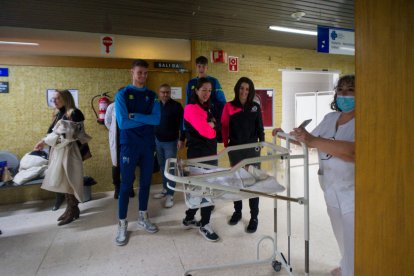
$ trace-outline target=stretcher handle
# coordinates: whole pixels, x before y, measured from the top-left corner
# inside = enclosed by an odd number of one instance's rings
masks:
[[[242,192],[259,195],[265,197],[276,199],[279,199],[289,201],[296,202],[300,204],[304,204],[304,199],[302,198],[293,198],[285,196],[277,195],[272,195],[262,192],[249,190],[247,189],[241,189],[238,191]]]
[[[285,138],[287,140],[292,140],[296,142],[300,143],[300,142],[296,140],[296,138],[292,135],[288,134],[290,133],[281,132],[277,132],[276,135],[275,137],[274,135],[274,140],[276,137],[276,136],[280,138]]]

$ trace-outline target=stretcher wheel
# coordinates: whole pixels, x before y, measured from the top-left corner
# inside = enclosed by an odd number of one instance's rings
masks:
[[[282,263],[276,260],[275,259],[272,263],[272,265],[273,269],[277,272],[281,271],[282,264],[280,264]]]

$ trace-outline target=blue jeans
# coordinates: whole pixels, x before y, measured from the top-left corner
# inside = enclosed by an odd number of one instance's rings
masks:
[[[166,160],[170,158],[176,158],[177,154],[177,144],[178,140],[173,141],[169,142],[162,142],[157,139],[155,139],[158,162],[160,167],[160,171],[162,175],[163,187],[167,192],[167,195],[171,195],[175,194],[173,190],[167,188],[167,181],[171,187],[175,187],[176,183],[167,179],[164,174]],[[175,172],[171,172],[169,173],[173,173]]]

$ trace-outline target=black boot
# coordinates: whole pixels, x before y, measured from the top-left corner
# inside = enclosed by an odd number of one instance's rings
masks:
[[[56,198],[54,206],[52,209],[52,211],[55,211],[59,209],[63,202],[65,198],[65,194],[61,193],[56,193]]]
[[[247,227],[246,230],[247,233],[252,233],[256,232],[258,225],[258,219],[256,218],[251,218]]]
[[[232,216],[228,222],[229,225],[235,225],[241,220],[242,216],[241,212],[237,212],[235,211]]]

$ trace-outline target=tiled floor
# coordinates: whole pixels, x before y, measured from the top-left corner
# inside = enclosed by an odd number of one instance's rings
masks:
[[[112,192],[94,194],[92,201],[80,204],[81,216],[79,220],[65,226],[57,227],[56,220],[63,210],[51,212],[52,201],[5,205],[0,206],[0,228],[3,233],[0,237],[0,275],[182,275],[185,270],[199,266],[254,260],[256,256],[256,242],[264,235],[273,235],[273,199],[261,198],[260,204],[259,227],[255,234],[247,234],[244,230],[249,219],[248,202],[244,202],[243,222],[235,226],[228,226],[227,221],[233,210],[231,203],[217,205],[212,215],[212,225],[221,238],[220,242],[212,243],[204,240],[196,229],[184,230],[180,226],[186,208],[182,194],[176,194],[174,207],[170,209],[162,208],[162,200],[151,199],[149,209],[152,220],[158,224],[160,231],[155,234],[138,231],[134,222],[137,216],[137,197],[130,201],[129,216],[130,243],[122,247],[116,246],[114,242],[117,219],[117,201],[113,199]],[[310,275],[327,275],[339,263],[339,252],[330,226],[322,193],[316,178],[317,165],[311,165],[310,170]],[[303,207],[293,203],[292,214],[291,260],[296,275],[304,275]],[[192,275],[289,275],[284,271],[276,273],[269,263],[193,273]],[[286,202],[279,200],[278,235],[278,247],[287,257]],[[303,167],[299,166],[292,168],[292,181],[293,195],[301,195],[302,187],[300,181]],[[265,258],[271,255],[271,243],[265,240],[261,247],[261,256]],[[160,185],[152,186],[151,194],[160,190]]]

